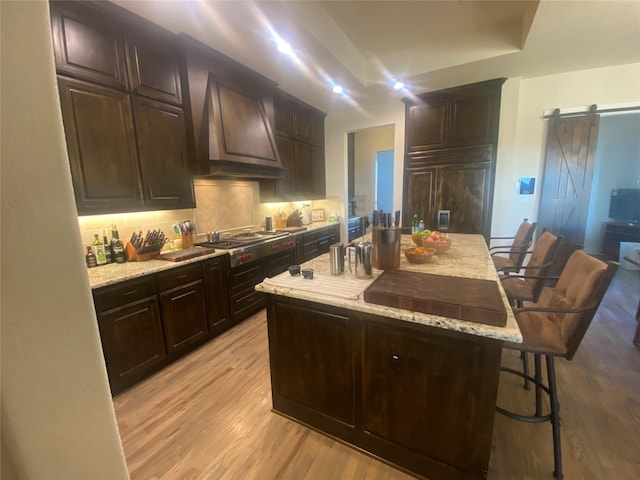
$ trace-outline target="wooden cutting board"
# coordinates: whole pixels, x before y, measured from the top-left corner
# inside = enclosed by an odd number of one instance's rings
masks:
[[[215,252],[215,249],[206,247],[191,247],[189,248],[183,249],[175,251],[160,255],[159,259],[168,261],[177,262],[209,254]]]
[[[386,270],[364,292],[364,298],[366,302],[479,323],[497,326],[505,326],[507,317],[505,307],[496,282],[488,280],[475,279],[393,270]]]

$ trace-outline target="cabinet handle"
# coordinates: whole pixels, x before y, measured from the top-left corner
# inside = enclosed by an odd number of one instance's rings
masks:
[[[137,290],[135,289],[133,290],[131,290],[127,292],[123,293],[123,296],[127,296],[137,293]]]
[[[180,275],[176,278],[179,279],[187,278],[189,276],[186,274],[182,274],[184,275]]]
[[[391,369],[396,372],[399,372],[400,370],[400,357],[397,355],[392,355],[391,358]]]

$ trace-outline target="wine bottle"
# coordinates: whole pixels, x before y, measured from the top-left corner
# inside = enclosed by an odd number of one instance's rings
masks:
[[[107,235],[105,230],[103,230],[103,243],[105,251],[106,258],[106,262],[107,264],[111,263],[115,263],[115,259],[113,257],[113,252],[112,252],[110,243],[109,243]]]
[[[87,246],[87,252],[85,256],[86,263],[88,268],[92,268],[97,266],[97,260],[95,255],[92,251],[92,247],[91,246]]]
[[[116,225],[112,225],[112,232],[111,247],[116,263],[125,263],[126,259],[123,245],[119,238],[118,231]]]
[[[99,234],[94,234],[93,249],[95,251],[95,255],[98,265],[103,265],[107,263],[106,253],[104,247],[103,242],[99,238]]]

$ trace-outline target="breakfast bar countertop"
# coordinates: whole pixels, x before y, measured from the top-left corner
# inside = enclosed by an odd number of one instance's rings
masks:
[[[400,270],[440,275],[497,281],[507,316],[506,326],[502,327],[466,321],[365,302],[363,292],[383,271],[373,269],[373,279],[356,279],[345,261],[345,273],[337,276],[330,276],[329,254],[325,254],[303,264],[301,268],[310,268],[314,270],[314,279],[308,280],[298,277],[300,288],[292,285],[292,280],[288,272],[283,273],[256,286],[256,290],[268,293],[320,303],[444,329],[484,337],[518,343],[522,343],[522,336],[483,238],[481,235],[449,234],[452,244],[448,251],[440,255],[434,255],[430,263],[420,264],[410,264],[402,253]],[[403,235],[401,248],[406,248],[414,245],[410,235]],[[349,295],[347,293],[359,290],[359,294]]]

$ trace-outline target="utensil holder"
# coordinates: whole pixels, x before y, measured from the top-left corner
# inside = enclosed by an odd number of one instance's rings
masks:
[[[398,227],[392,227],[388,228],[382,227],[373,227],[372,233],[373,253],[372,263],[374,268],[381,270],[395,270],[400,268],[401,252],[400,246],[401,244],[401,229]]]
[[[193,247],[194,243],[194,236],[190,234],[188,234],[182,236],[182,248],[184,249],[188,248]]]

